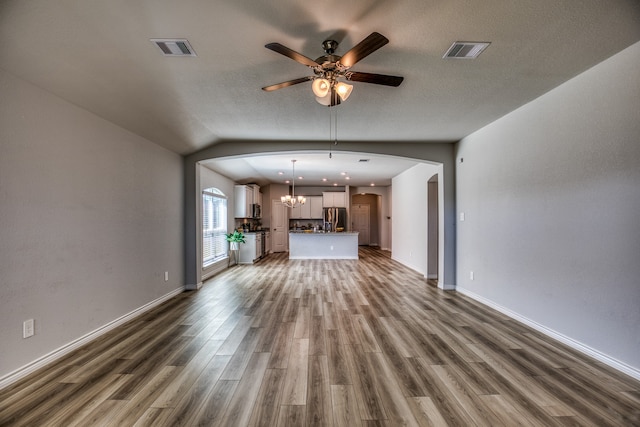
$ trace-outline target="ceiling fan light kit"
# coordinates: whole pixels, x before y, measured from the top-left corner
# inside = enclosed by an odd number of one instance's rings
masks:
[[[353,85],[350,85],[342,82],[338,82],[336,85],[336,90],[342,101],[345,101],[350,95],[353,89]]]
[[[321,98],[325,97],[328,93],[330,89],[330,85],[331,86],[329,81],[323,78],[317,78],[313,81],[312,88],[312,89],[317,98]]]
[[[318,103],[331,107],[339,104],[350,96],[354,87],[338,79],[396,87],[402,83],[404,77],[350,71],[350,68],[362,59],[374,52],[389,42],[387,38],[377,32],[373,32],[367,37],[347,52],[344,56],[334,55],[339,43],[334,40],[325,40],[322,45],[326,55],[319,57],[315,61],[278,43],[268,43],[265,47],[290,58],[312,69],[315,75],[296,79],[268,86],[261,88],[265,91],[271,91],[312,80],[312,90]]]

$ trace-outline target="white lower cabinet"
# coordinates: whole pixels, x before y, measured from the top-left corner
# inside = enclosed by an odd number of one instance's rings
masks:
[[[245,243],[240,243],[239,245],[238,264],[250,264],[258,260],[264,256],[263,249],[263,240],[264,236],[263,233],[245,233]]]
[[[245,243],[239,243],[239,254],[238,263],[243,264],[250,264],[254,262],[257,258],[256,245],[256,234],[245,234]]]

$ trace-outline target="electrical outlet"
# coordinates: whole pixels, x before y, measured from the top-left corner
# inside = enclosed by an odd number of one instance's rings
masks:
[[[164,274],[164,281],[168,281],[169,279],[169,275],[168,271],[165,271]]]
[[[464,212],[460,212],[460,216],[459,214],[460,220],[461,222],[465,221],[465,214]]]
[[[34,319],[29,319],[23,322],[23,338],[27,338],[32,336],[35,334],[35,330]]]
[[[472,271],[470,271],[470,280],[474,280],[474,272]]]

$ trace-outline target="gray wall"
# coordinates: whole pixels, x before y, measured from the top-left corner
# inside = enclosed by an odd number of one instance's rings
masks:
[[[640,369],[640,177],[640,47],[638,43],[463,140],[457,148],[457,176],[457,211],[465,213],[465,221],[457,224],[457,282],[459,290],[467,291],[626,365]],[[470,271],[474,271],[474,281],[470,280]]]
[[[183,286],[182,158],[0,70],[0,378],[108,323]],[[36,321],[36,336],[22,339],[22,322],[31,318]],[[169,281],[164,281],[164,271],[169,271]]]
[[[392,258],[427,276],[429,255],[428,250],[428,181],[435,174],[442,175],[442,165],[435,165],[423,163],[415,166],[400,174],[392,179],[393,192],[392,201],[394,208],[394,213],[392,217],[393,240],[392,251]],[[455,285],[455,281],[449,281],[452,276],[440,275],[438,279],[438,286],[445,289],[452,289]],[[444,234],[445,239],[438,239],[438,245],[445,242],[447,235],[447,231],[444,226],[445,215],[440,215],[439,231]],[[443,184],[444,180],[440,179],[438,184]],[[441,253],[445,254],[444,249]]]

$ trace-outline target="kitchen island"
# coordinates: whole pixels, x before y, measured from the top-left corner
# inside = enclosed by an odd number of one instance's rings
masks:
[[[292,232],[289,233],[289,259],[358,259],[358,232]]]

